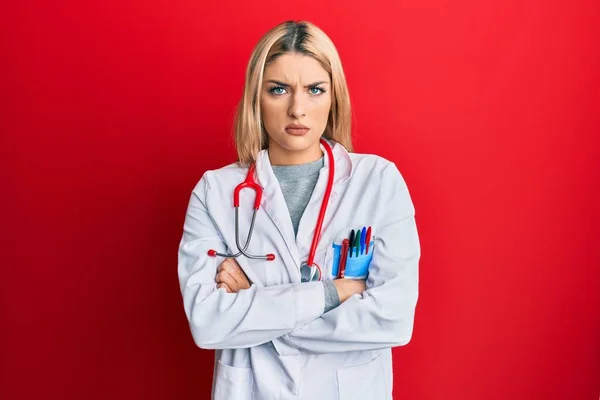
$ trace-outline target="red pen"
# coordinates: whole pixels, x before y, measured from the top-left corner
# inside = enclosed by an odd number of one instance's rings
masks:
[[[366,238],[365,242],[366,244],[366,254],[368,254],[370,245],[371,235],[371,227],[369,226],[366,233]]]
[[[346,259],[348,254],[349,245],[349,241],[348,239],[344,239],[342,243],[342,247],[340,253],[340,259],[337,278],[343,278],[344,276],[346,263]]]

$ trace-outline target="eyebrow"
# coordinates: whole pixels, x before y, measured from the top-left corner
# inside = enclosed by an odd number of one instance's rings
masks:
[[[286,83],[280,81],[274,80],[269,80],[265,82],[268,83],[273,83],[283,87],[290,87],[290,85]],[[308,85],[304,86],[304,88],[309,88],[324,84],[329,84],[329,82],[327,81],[318,81],[320,82],[315,82]]]

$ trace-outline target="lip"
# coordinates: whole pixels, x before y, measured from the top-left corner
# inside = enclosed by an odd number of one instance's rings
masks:
[[[290,134],[300,136],[305,135],[310,129],[307,127],[301,124],[291,124],[285,127],[285,131]]]

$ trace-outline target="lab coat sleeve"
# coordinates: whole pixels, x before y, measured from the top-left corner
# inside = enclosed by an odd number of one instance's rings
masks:
[[[206,207],[206,193],[209,188],[205,174],[193,191],[188,206],[178,253],[178,276],[186,314],[194,341],[200,348],[211,349],[242,348],[255,346],[270,341],[303,325],[323,314],[324,292],[321,281],[308,284],[285,284],[266,287],[260,287],[253,283],[249,289],[241,290],[237,293],[227,293],[224,288],[217,289],[215,280],[218,264],[224,259],[220,257],[210,257],[206,254],[210,248],[224,253],[225,247]]]
[[[313,354],[380,349],[404,345],[410,341],[412,335],[415,309],[418,296],[418,265],[420,257],[420,245],[414,216],[415,212],[406,184],[395,165],[391,162],[383,172],[385,185],[390,188],[387,193],[384,192],[386,208],[375,238],[375,251],[369,269],[367,288],[361,295],[354,295],[332,310],[323,314],[318,318],[274,340],[273,344],[279,355]]]

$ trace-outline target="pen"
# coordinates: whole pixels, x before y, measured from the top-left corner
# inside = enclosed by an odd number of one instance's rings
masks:
[[[354,246],[356,249],[356,256],[358,257],[360,249],[361,237],[361,230],[357,230],[355,239]]]
[[[340,254],[340,262],[338,270],[338,278],[343,278],[345,274],[346,261],[348,253],[349,244],[349,240],[348,239],[344,239],[342,243],[342,246]]]
[[[338,278],[340,277],[342,261],[343,248],[344,246],[342,241],[342,243],[340,247],[340,255],[338,259],[337,268],[335,271],[336,271],[336,277]]]
[[[361,233],[361,247],[360,252],[361,256],[363,254],[365,250],[365,246],[369,247],[368,246],[368,243],[366,235],[366,227],[363,227]]]
[[[370,245],[371,237],[371,226],[369,226],[366,233],[366,241],[365,239],[366,247],[366,254],[368,254]]]
[[[355,239],[355,232],[353,229],[350,234],[349,240],[349,244],[350,248],[349,256],[352,257],[354,241]]]

